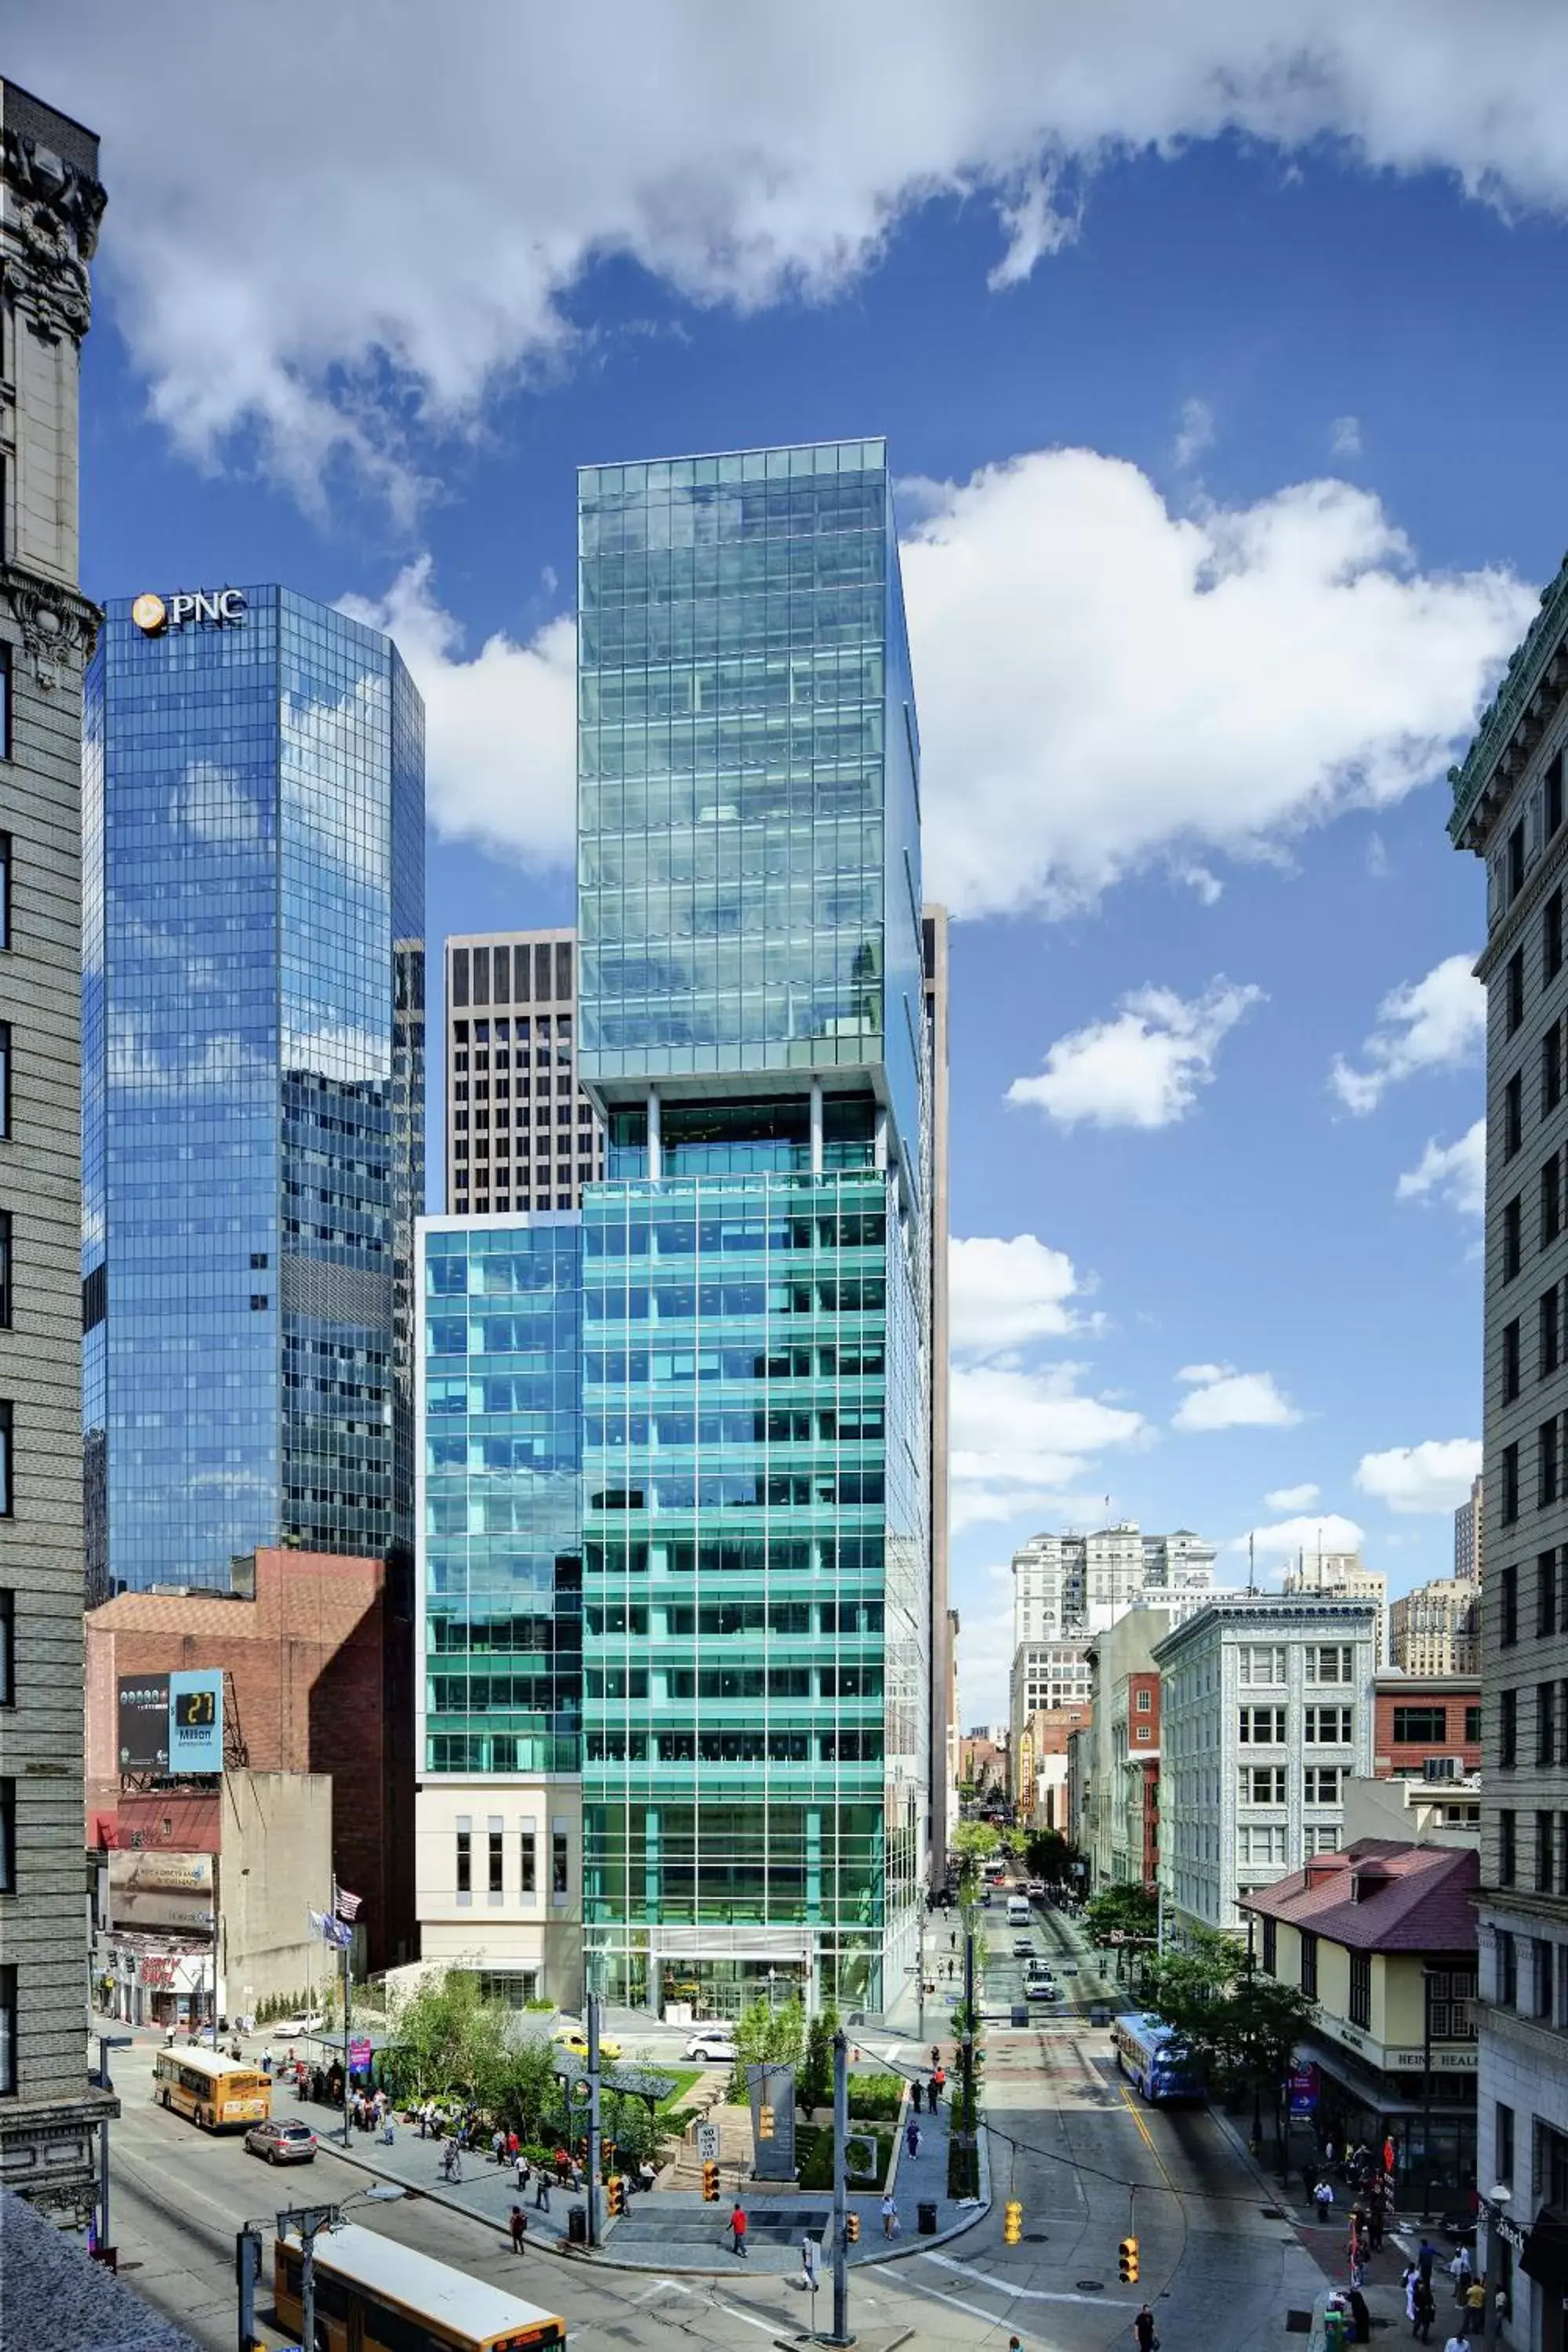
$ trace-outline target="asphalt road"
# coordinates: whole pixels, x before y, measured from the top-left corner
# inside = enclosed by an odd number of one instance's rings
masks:
[[[1037,1914],[1036,1944],[1051,1956],[1067,1999],[1020,2030],[1005,2023],[1023,1971],[999,1901],[985,1919],[986,2096],[994,2206],[974,2231],[946,2246],[853,2276],[850,2323],[865,2352],[902,2343],[1000,2352],[1016,2331],[1030,2352],[1100,2352],[1131,2344],[1131,2320],[1147,2295],[1166,2352],[1280,2352],[1287,2310],[1309,2306],[1322,2277],[1228,2136],[1206,2111],[1147,2109],[1119,2076],[1105,2028],[1089,2028],[1083,2011],[1105,1992],[1074,1929],[1054,1913]],[[126,2280],[216,2352],[235,2346],[233,2236],[246,2219],[268,2219],[285,2201],[345,2200],[365,2187],[365,2175],[324,2149],[312,2165],[274,2173],[229,2138],[215,2139],[151,2104],[152,2042],[117,2055],[115,2079],[125,2110],[113,2136],[113,2228]],[[653,2352],[742,2345],[796,2334],[810,2324],[806,2300],[792,2283],[736,2272],[720,2280],[613,2273],[534,2250],[519,2261],[497,2232],[417,2195],[395,2203],[356,2205],[356,2221],[563,2313],[574,2347],[647,2347]],[[926,2054],[912,2039],[873,2035],[863,2054],[912,2073]],[[1135,2288],[1119,2282],[1116,2250],[1132,2215],[1142,2272]],[[1003,2203],[1012,2195],[1023,2203],[1023,2242],[1010,2249],[1003,2242]],[[286,2340],[266,2326],[271,2301],[262,2292],[262,2333],[268,2345]],[[818,2296],[817,2325],[827,2326],[831,2298]]]

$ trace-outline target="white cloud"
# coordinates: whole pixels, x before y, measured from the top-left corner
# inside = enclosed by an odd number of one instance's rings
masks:
[[[1359,457],[1363,452],[1363,439],[1360,419],[1352,415],[1346,415],[1334,418],[1331,436],[1331,450],[1335,457]]]
[[[464,654],[458,625],[435,602],[428,556],[404,569],[379,604],[345,597],[342,610],[394,635],[426,705],[427,805],[431,823],[444,835],[472,839],[535,868],[570,866],[575,850],[575,631],[570,619],[554,618],[523,646],[497,632],[474,655]]]
[[[1319,1499],[1321,1489],[1316,1484],[1309,1483],[1273,1490],[1266,1494],[1264,1499],[1267,1507],[1272,1510],[1292,1512],[1304,1510]]]
[[[1000,1521],[1045,1512],[1063,1488],[1081,1482],[1089,1461],[1105,1448],[1138,1444],[1149,1433],[1138,1412],[1082,1393],[1076,1385],[1080,1367],[1065,1362],[1037,1370],[994,1365],[956,1365],[950,1388],[953,1527]]]
[[[1208,1433],[1240,1426],[1291,1426],[1302,1418],[1301,1412],[1280,1391],[1271,1372],[1238,1372],[1228,1365],[1197,1364],[1183,1368],[1175,1377],[1189,1388],[1173,1418],[1173,1427],[1182,1431]]]
[[[1215,438],[1215,418],[1211,405],[1202,399],[1190,398],[1183,404],[1180,425],[1173,447],[1173,458],[1176,468],[1184,470],[1192,467],[1197,458],[1213,445]]]
[[[1289,1565],[1299,1552],[1315,1558],[1321,1554],[1360,1551],[1364,1532],[1359,1524],[1340,1513],[1294,1516],[1230,1538],[1226,1550],[1246,1556],[1250,1542],[1259,1559],[1279,1568]]]
[[[1568,128],[1556,98],[1568,78],[1568,20],[1537,0],[1435,8],[1429,0],[1199,0],[1179,10],[1155,0],[1084,10],[1058,0],[977,12],[952,0],[868,0],[855,9],[806,0],[790,16],[794,52],[832,70],[781,73],[773,18],[681,1],[657,11],[592,0],[552,16],[480,0],[439,23],[412,0],[346,0],[328,12],[300,0],[160,17],[106,0],[11,12],[7,67],[100,127],[113,197],[103,264],[135,359],[152,379],[153,409],[196,455],[252,425],[275,462],[307,478],[345,449],[373,466],[399,458],[398,420],[413,412],[467,427],[489,388],[559,362],[575,341],[562,299],[601,256],[625,257],[697,300],[744,306],[834,294],[875,263],[901,216],[936,196],[984,198],[1000,215],[994,286],[1012,287],[1073,234],[1085,177],[1117,159],[1234,134],[1291,154],[1329,141],[1339,162],[1407,173],[1436,169],[1498,208],[1568,208]]]
[[[1261,990],[1216,979],[1201,997],[1184,1001],[1173,990],[1150,986],[1126,995],[1116,1016],[1060,1037],[1048,1049],[1041,1074],[1012,1082],[1008,1101],[1035,1105],[1065,1128],[1085,1120],[1100,1126],[1155,1129],[1179,1121],[1194,1105],[1199,1086],[1210,1080],[1219,1044],[1252,1005],[1262,1001]]]
[[[1478,704],[1536,607],[1535,594],[1502,571],[1426,574],[1374,496],[1340,481],[1300,483],[1245,507],[1175,515],[1133,465],[1068,448],[1022,456],[957,484],[925,484],[903,553],[927,781],[926,857],[932,890],[962,914],[1081,908],[1124,874],[1163,861],[1179,872],[1217,853],[1250,857],[1347,809],[1391,804],[1445,767],[1471,732]]]
[[[1071,1303],[1085,1289],[1066,1253],[1046,1246],[1032,1234],[1005,1239],[990,1237],[953,1238],[949,1244],[951,1334],[953,1350],[987,1356],[1037,1339],[1064,1335],[1079,1328],[1083,1318]]]
[[[1388,1087],[1423,1071],[1458,1068],[1479,1058],[1486,1037],[1486,992],[1473,975],[1473,957],[1460,953],[1447,957],[1419,981],[1394,988],[1379,1005],[1376,1025],[1361,1048],[1365,1067],[1357,1068],[1337,1056],[1331,1072],[1331,1087],[1345,1108],[1357,1116],[1373,1111]]]
[[[1479,1217],[1485,1212],[1486,1123],[1483,1116],[1455,1141],[1446,1146],[1429,1139],[1417,1167],[1400,1175],[1395,1196],[1401,1200],[1441,1198],[1463,1213]]]
[[[1353,1479],[1359,1490],[1382,1500],[1392,1511],[1409,1514],[1450,1512],[1466,1500],[1481,1466],[1482,1450],[1479,1438],[1425,1442],[1362,1456]]]

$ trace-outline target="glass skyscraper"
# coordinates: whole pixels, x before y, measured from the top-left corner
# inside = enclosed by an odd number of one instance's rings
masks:
[[[588,1979],[613,1999],[734,2011],[758,1990],[793,1981],[809,1995],[878,2009],[895,1996],[914,1957],[926,1863],[930,1683],[928,1062],[922,949],[918,741],[886,450],[877,440],[585,469],[580,477],[579,1069],[608,1125],[607,1178],[584,1202],[584,1916]]]
[[[169,1582],[227,1587],[233,1558],[283,1540],[321,1551],[385,1557],[411,1546],[413,1224],[424,1195],[424,708],[395,647],[380,633],[278,586],[112,601],[88,682],[83,784],[84,1412],[89,1591]]]

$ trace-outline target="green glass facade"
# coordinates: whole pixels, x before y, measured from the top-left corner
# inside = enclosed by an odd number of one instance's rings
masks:
[[[875,441],[588,469],[581,478],[579,881],[581,1073],[607,1114],[610,1179],[584,1204],[584,1895],[588,1979],[615,2000],[733,2010],[767,1980],[872,2010],[890,2000],[913,1953],[924,1875],[930,1655],[927,1360],[929,1307],[921,1166],[922,1006],[918,749],[885,450]]]

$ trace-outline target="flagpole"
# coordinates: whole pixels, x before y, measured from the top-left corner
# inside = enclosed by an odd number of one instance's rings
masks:
[[[350,1943],[345,1943],[342,1948],[343,1977],[343,2145],[346,2151],[350,2145],[350,2071],[349,2066],[350,2033]]]

